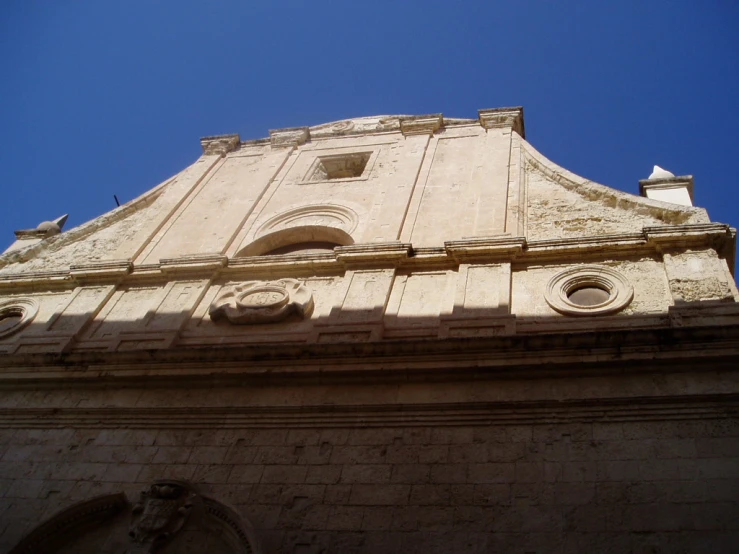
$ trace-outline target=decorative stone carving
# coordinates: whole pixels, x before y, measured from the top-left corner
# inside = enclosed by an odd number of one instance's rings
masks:
[[[430,114],[430,115],[406,117],[400,118],[400,130],[404,136],[421,135],[431,135],[435,132],[440,129],[443,124],[443,114]]]
[[[0,302],[0,338],[11,335],[19,331],[32,322],[38,312],[38,303],[32,299],[19,298],[21,299],[12,299]]]
[[[159,480],[141,492],[138,502],[132,507],[123,492],[93,498],[65,508],[31,531],[11,550],[10,554],[53,554],[59,552],[99,552],[111,554],[146,554],[174,552],[195,552],[193,545],[207,545],[207,551],[216,554],[261,554],[261,547],[252,525],[237,512],[213,498],[202,495],[195,486],[187,482],[170,480]],[[127,521],[130,516],[132,523],[128,528]]]
[[[283,212],[269,219],[257,229],[256,236],[260,237],[273,231],[294,227],[301,227],[307,225],[333,227],[341,229],[351,234],[356,229],[359,219],[358,214],[349,207],[338,205],[321,204],[297,207]]]
[[[335,124],[331,127],[331,131],[335,133],[343,133],[350,132],[355,126],[353,120],[344,120],[346,121],[341,121]]]
[[[549,281],[545,293],[545,298],[550,307],[562,314],[582,316],[611,314],[620,311],[628,305],[633,298],[634,291],[630,283],[619,273],[607,267],[591,265],[570,268],[557,274]],[[584,302],[578,299],[573,293],[581,292],[589,299]]]
[[[43,552],[53,552],[71,536],[75,535],[86,529],[99,525],[113,518],[128,505],[125,494],[118,493],[109,495],[100,496],[74,505],[58,513],[26,535],[10,552],[10,554],[31,554]]]
[[[273,148],[289,147],[293,147],[306,143],[310,138],[310,131],[308,127],[298,127],[296,128],[289,128],[273,130],[269,130],[270,138],[270,142]]]
[[[173,537],[183,526],[193,506],[193,501],[197,495],[188,485],[175,481],[157,481],[148,488],[142,491],[138,502],[134,506],[132,511],[133,519],[129,534],[134,545],[133,552],[151,552],[161,547]]]
[[[510,128],[515,131],[523,138],[525,138],[525,131],[522,107],[513,107],[509,108],[484,109],[478,111],[481,126],[486,129],[497,128]]]
[[[240,136],[237,134],[227,134],[229,135],[224,135],[205,137],[201,138],[201,146],[205,155],[220,155],[222,156],[238,148],[240,144]]]
[[[282,279],[277,281],[267,282],[252,281],[229,287],[212,302],[209,312],[211,319],[215,321],[225,320],[235,324],[245,324],[272,323],[282,321],[292,314],[296,314],[302,318],[310,317],[314,305],[311,291],[295,279]]]

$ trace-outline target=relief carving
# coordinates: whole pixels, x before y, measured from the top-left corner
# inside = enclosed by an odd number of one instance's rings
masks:
[[[261,282],[253,281],[227,287],[214,301],[211,305],[209,311],[210,316],[213,321],[220,321],[224,320],[234,324],[246,324],[269,323],[282,321],[292,314],[296,314],[302,318],[310,317],[314,305],[311,291],[295,279],[286,279],[269,282]]]
[[[195,552],[207,552],[211,554],[261,554],[261,549],[252,525],[233,509],[215,499],[203,495],[190,483],[172,480],[158,480],[142,491],[137,502],[132,507],[123,492],[89,499],[64,509],[33,529],[11,550],[9,554],[60,554],[74,552],[94,552],[104,554],[139,554]]]
[[[139,500],[134,506],[132,511],[133,519],[129,532],[133,545],[128,553],[150,552],[159,548],[169,541],[183,526],[192,508],[196,494],[183,484],[173,481],[162,481],[153,484],[141,492]]]

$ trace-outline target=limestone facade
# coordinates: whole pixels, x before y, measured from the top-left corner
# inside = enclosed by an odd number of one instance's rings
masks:
[[[480,110],[478,119],[452,119],[440,115],[367,117],[316,126],[273,130],[266,139],[244,142],[236,135],[202,138],[203,154],[194,164],[141,197],[76,229],[22,231],[0,261],[0,552],[18,552],[436,552],[717,552],[739,544],[739,379],[739,296],[732,273],[737,233],[692,205],[693,178],[660,175],[640,182],[640,197],[584,180],[546,159],[526,141],[522,108]]]

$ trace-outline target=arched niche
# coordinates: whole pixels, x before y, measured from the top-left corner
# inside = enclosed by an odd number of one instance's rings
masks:
[[[272,254],[298,253],[302,251],[314,252],[317,250],[330,251],[329,247],[350,245],[355,242],[350,235],[344,230],[334,227],[314,225],[302,225],[274,231],[260,237],[239,251],[235,256],[239,257]]]
[[[76,554],[80,552],[94,552],[98,554],[146,554],[150,553],[169,554],[262,554],[252,526],[234,510],[213,498],[200,494],[194,485],[183,481],[161,480],[144,489],[135,503],[131,504],[123,493],[101,496],[74,505],[61,511],[29,533],[11,550],[9,554]]]

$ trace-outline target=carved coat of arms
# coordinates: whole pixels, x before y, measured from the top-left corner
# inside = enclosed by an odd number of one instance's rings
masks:
[[[184,524],[192,508],[193,500],[197,495],[186,487],[177,482],[162,481],[155,483],[140,493],[139,501],[133,506],[133,519],[129,534],[134,545],[133,551],[142,551],[150,552],[157,549],[170,539]]]
[[[313,309],[313,300],[311,291],[295,279],[286,278],[270,282],[251,281],[225,288],[212,303],[209,310],[211,319],[215,321],[225,320],[237,324],[271,323],[281,321],[292,314],[296,314],[302,318],[309,317]]]

